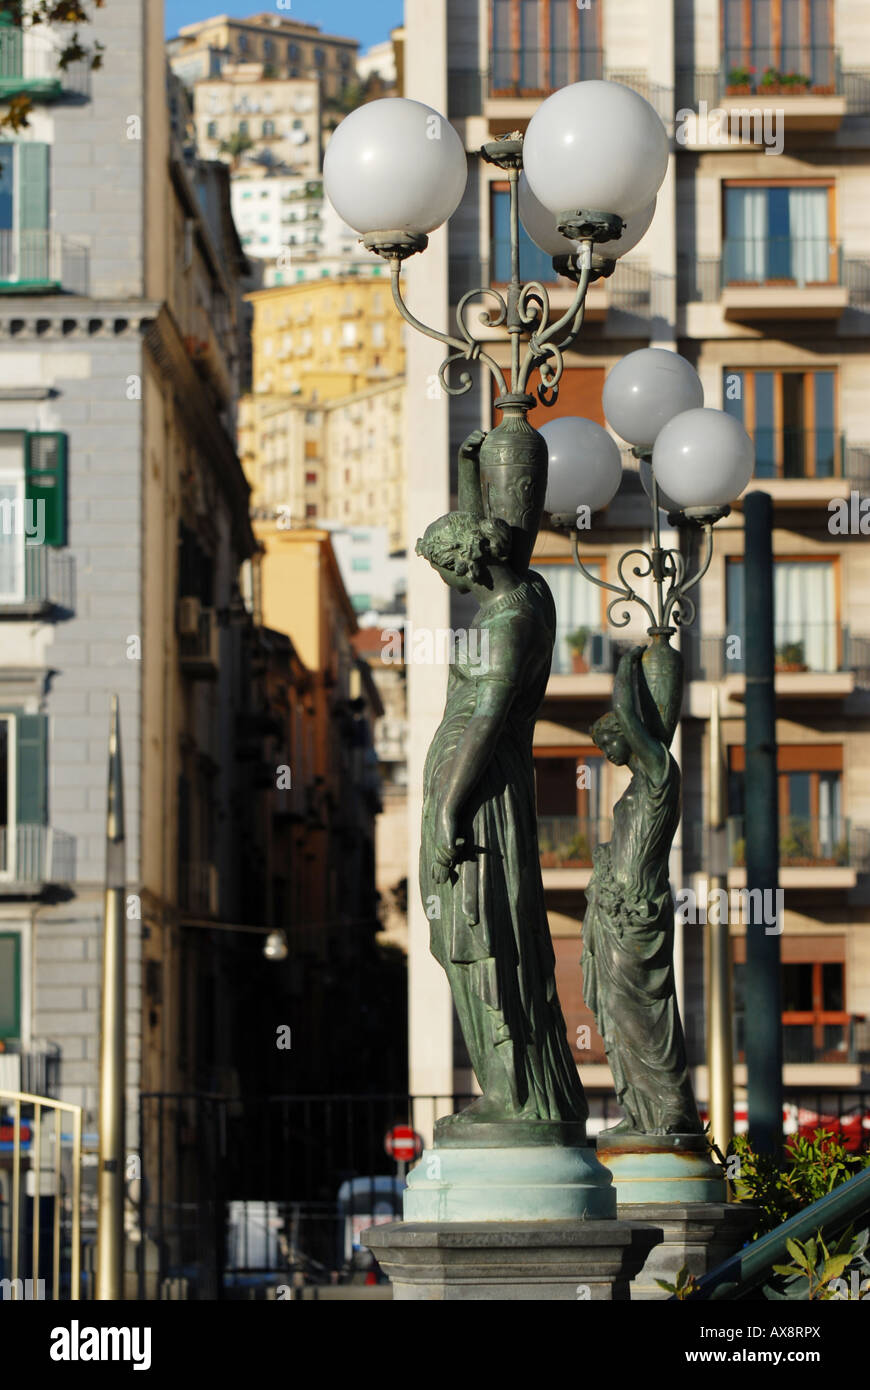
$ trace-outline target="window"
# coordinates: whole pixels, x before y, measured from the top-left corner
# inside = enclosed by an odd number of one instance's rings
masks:
[[[249,49],[249,39],[247,34],[241,33],[238,37],[237,43],[238,51],[245,54]]]
[[[836,70],[833,43],[833,0],[723,0],[722,11],[725,69],[730,84],[749,85],[762,92],[773,90],[778,94],[795,94],[810,87],[813,91],[833,93],[836,89]],[[791,82],[779,83],[778,78],[791,77]]]
[[[15,143],[0,143],[0,270],[0,283],[7,287],[20,283],[25,286],[54,283],[56,276],[51,262],[48,214],[48,145],[20,141]]]
[[[724,371],[724,409],[742,423],[754,440],[756,456],[755,476],[759,478],[796,478],[841,476],[842,471],[841,443],[836,426],[836,374],[832,370],[810,371],[770,370],[733,371]]]
[[[216,120],[210,120],[207,124],[206,130],[207,138],[211,140],[214,140],[218,138],[218,126]]]
[[[785,934],[781,939],[782,956],[781,973],[783,1040],[783,1058],[786,1063],[812,1063],[846,1061],[848,1056],[850,1018],[845,1009],[846,999],[845,938],[828,935],[791,937]],[[744,1061],[746,938],[732,937],[735,961],[733,968],[736,1060]]]
[[[351,567],[353,572],[362,573],[371,571],[372,565],[371,558],[366,556],[357,556],[352,558]]]
[[[326,52],[321,48],[315,48],[314,53],[314,63],[318,68],[322,68],[326,62]]]
[[[271,58],[274,56],[275,48],[274,42],[270,37],[265,37],[263,44],[263,50],[265,58]]]
[[[18,603],[28,598],[41,596],[33,587],[40,573],[39,562],[27,556],[44,545],[61,546],[66,545],[66,437],[58,433],[0,432],[0,603]]]
[[[386,334],[385,325],[381,322],[376,322],[372,324],[372,347],[383,347],[386,343]]]
[[[836,282],[838,275],[837,252],[833,237],[831,187],[830,183],[808,183],[799,185],[731,183],[725,185],[724,275],[727,283],[756,284],[783,282],[801,286]]]
[[[299,56],[299,46],[295,43],[288,43],[287,52],[287,57],[289,62],[294,62],[298,60]]]
[[[19,871],[19,851],[29,862],[35,847],[33,828],[46,825],[46,717],[40,714],[30,715],[16,711],[0,712],[0,878],[14,879]]]
[[[306,472],[305,479],[307,485],[315,485],[318,480],[317,472],[310,471]]]
[[[304,121],[300,118],[295,118],[292,123],[292,129],[296,130],[303,129],[304,125]]]
[[[316,517],[317,513],[316,505],[312,504],[306,504],[305,511],[305,515],[307,519]]]
[[[600,5],[581,15],[576,0],[492,0],[491,25],[491,79],[493,93],[531,96],[546,93],[576,81],[601,76]]]
[[[21,1031],[21,997],[20,993],[21,971],[21,938],[19,933],[0,933],[0,1040],[20,1039]]]
[[[341,326],[341,346],[352,348],[356,346],[357,340],[356,324],[352,323],[343,323]]]
[[[262,134],[264,138],[274,137],[275,133],[275,123],[272,119],[263,120],[262,127]]]
[[[842,815],[842,745],[827,745],[780,745],[777,754],[780,864],[787,867],[836,866],[849,862],[848,825]],[[744,774],[745,770],[745,747],[733,744],[729,749],[729,814],[738,818],[737,824],[742,832],[742,818],[745,812]],[[741,836],[736,830],[737,839],[733,843],[735,862],[742,863],[746,852],[739,848]]]
[[[776,661],[778,670],[806,670],[833,673],[841,668],[842,657],[841,636],[837,611],[838,574],[835,562],[828,560],[776,558],[774,564],[774,612]],[[729,634],[743,636],[745,604],[743,561],[729,558],[726,568],[727,615],[726,623]],[[727,666],[732,670],[743,670],[742,664],[729,657]]]
[[[491,196],[491,262],[493,282],[498,285],[509,282],[511,274],[510,235],[510,194],[508,185],[493,185]],[[534,244],[520,223],[520,273],[522,281],[539,280],[545,283],[552,283],[558,278],[554,272],[552,258]],[[569,244],[566,240],[566,250],[570,250]]]

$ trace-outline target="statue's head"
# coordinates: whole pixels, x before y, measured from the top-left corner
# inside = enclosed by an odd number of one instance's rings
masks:
[[[592,727],[591,734],[595,743],[612,763],[621,766],[628,764],[631,752],[630,746],[624,735],[618,716],[612,711],[598,719]]]
[[[512,535],[510,527],[504,521],[478,518],[466,512],[450,512],[439,518],[428,527],[422,539],[417,542],[416,553],[427,559],[449,584],[462,592],[468,592],[472,583],[485,583],[491,565],[505,565],[510,554]]]

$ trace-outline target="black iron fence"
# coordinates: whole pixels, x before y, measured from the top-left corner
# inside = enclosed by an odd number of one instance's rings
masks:
[[[230,1097],[217,1095],[150,1093],[141,1096],[141,1180],[139,1184],[138,1298],[149,1300],[281,1299],[300,1296],[302,1287],[378,1278],[358,1240],[366,1227],[400,1217],[405,1168],[385,1152],[385,1136],[397,1125],[408,1125],[429,1140],[434,1119],[464,1105],[471,1097],[380,1095]],[[785,1095],[786,1131],[810,1132],[817,1123],[841,1133],[853,1149],[870,1143],[870,1092],[800,1091]],[[589,1091],[591,1137],[621,1117],[613,1093]]]

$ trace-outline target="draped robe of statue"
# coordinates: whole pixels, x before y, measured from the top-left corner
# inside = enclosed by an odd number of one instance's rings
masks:
[[[447,973],[470,1058],[483,1093],[475,1118],[584,1121],[589,1111],[566,1035],[566,1028],[555,985],[555,960],[548,924],[539,862],[532,745],[535,716],[546,692],[555,636],[555,606],[542,576],[529,572],[513,591],[480,608],[468,634],[468,660],[461,657],[450,668],[445,712],[426,759],[420,870],[421,893],[431,921],[431,951]],[[456,756],[476,707],[482,681],[504,682],[510,688],[510,704],[493,753],[462,810],[460,829],[467,849],[454,874],[441,884],[434,880],[434,816]]]

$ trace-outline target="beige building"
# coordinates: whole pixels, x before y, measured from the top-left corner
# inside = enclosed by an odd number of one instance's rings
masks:
[[[193,87],[197,148],[204,157],[232,162],[235,175],[262,175],[264,168],[275,168],[307,179],[319,175],[321,162],[321,92],[316,77],[279,81],[267,76],[261,63],[226,64],[219,77],[199,79]]]
[[[220,15],[182,27],[168,45],[171,67],[188,86],[200,79],[218,76],[227,62],[260,62],[269,76],[284,79],[314,78],[318,83],[324,101],[336,101],[356,78],[357,40],[323,33],[318,26],[300,22],[280,14],[265,12],[243,18]]]
[[[547,93],[579,78],[605,77],[633,87],[655,104],[671,138],[671,160],[651,230],[609,281],[592,289],[584,331],[567,360],[557,413],[602,419],[601,389],[608,370],[628,352],[646,345],[677,349],[697,365],[709,404],[737,414],[756,441],[756,483],[775,504],[777,693],[784,932],[782,939],[786,1095],[797,1104],[824,1092],[856,1095],[870,1059],[864,1017],[870,1005],[870,788],[868,763],[870,572],[865,539],[854,525],[840,534],[831,507],[868,488],[870,271],[870,37],[862,0],[807,6],[744,0],[626,0],[589,7],[513,0],[434,0],[409,10],[404,49],[404,93],[447,114],[468,150],[469,186],[458,213],[402,271],[411,308],[423,321],[442,327],[462,291],[506,276],[507,188],[477,152],[487,137],[524,127]],[[580,989],[581,930],[593,843],[610,838],[609,817],[625,775],[603,762],[586,731],[609,704],[616,647],[599,591],[574,572],[562,537],[543,532],[536,557],[556,597],[560,630],[548,698],[536,736],[542,865],[569,1039],[589,1020]],[[698,622],[684,640],[689,675],[683,721],[673,748],[684,774],[684,816],[671,863],[672,885],[704,891],[701,835],[711,691],[720,688],[729,774],[730,887],[742,883],[744,669],[723,639],[743,636],[742,513],[739,505],[717,531],[714,565],[701,587]],[[455,1068],[452,1016],[446,981],[428,951],[428,921],[413,889],[409,896],[410,1089],[425,1096],[465,1090],[470,1073]],[[418,533],[450,504],[450,457],[469,430],[498,422],[484,374],[463,398],[421,401],[409,425],[409,535]],[[443,671],[409,669],[409,883],[417,855],[423,758],[443,706]],[[634,475],[582,546],[586,563],[611,580],[623,549],[650,541],[650,510]],[[677,935],[677,975],[697,1093],[705,1101],[703,926],[687,926]],[[421,563],[409,567],[409,615],[416,627],[451,627],[447,589]],[[577,1061],[599,1119],[612,1082],[596,1035]],[[738,1098],[744,1094],[741,997],[746,926],[732,925]],[[408,333],[408,378],[431,378],[442,355],[438,344]],[[557,306],[571,291],[527,241],[521,273],[547,282]],[[748,105],[761,114],[747,123],[726,114],[726,139],[706,114]],[[644,623],[637,617],[620,638],[642,639]],[[538,426],[554,413],[538,406],[530,418]]]

